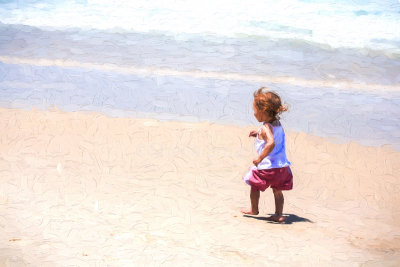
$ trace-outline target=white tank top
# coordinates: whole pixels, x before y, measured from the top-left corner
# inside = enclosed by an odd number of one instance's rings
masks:
[[[261,170],[262,169],[280,168],[288,166],[291,164],[288,160],[286,156],[285,147],[285,134],[283,129],[281,125],[277,126],[273,126],[273,131],[275,146],[273,150],[257,165],[257,169]],[[255,139],[255,147],[258,154],[260,155],[265,146],[266,142],[263,140],[259,139],[259,133]]]

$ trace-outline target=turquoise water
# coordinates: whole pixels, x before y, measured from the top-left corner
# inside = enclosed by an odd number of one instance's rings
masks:
[[[46,109],[55,105],[64,110],[94,110],[117,116],[136,116],[198,121],[205,120],[234,124],[255,124],[251,108],[252,91],[265,85],[279,92],[290,105],[290,112],[281,116],[287,128],[344,141],[355,140],[367,145],[393,144],[396,149],[400,148],[400,7],[399,1],[167,1],[0,1],[0,106],[25,109],[35,108]]]

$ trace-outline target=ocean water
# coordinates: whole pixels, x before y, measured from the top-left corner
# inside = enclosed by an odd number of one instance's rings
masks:
[[[256,123],[251,110],[252,92],[261,86],[267,86],[280,93],[284,101],[290,104],[290,111],[281,117],[286,128],[345,141],[355,140],[366,145],[392,144],[396,149],[400,149],[400,1],[263,1],[259,0],[241,1],[172,1],[104,1],[90,1],[0,1],[0,106],[25,109],[35,108],[46,109],[55,106],[63,110],[94,110],[117,116],[136,116],[197,121],[208,120],[214,122],[244,125]]]
[[[213,35],[227,37],[261,36],[276,39],[295,39],[330,45],[334,47],[351,47],[355,48],[366,47],[385,50],[389,53],[399,53],[400,5],[399,1],[341,0],[334,1],[320,0],[286,0],[282,1],[266,0],[249,0],[245,2],[240,0],[206,0],[202,1],[192,0],[139,0],[133,1],[121,0],[31,1],[6,1],[1,1],[1,22],[8,24],[21,24],[39,27],[48,27],[107,30],[123,32],[145,32],[156,31],[176,35],[188,34]]]

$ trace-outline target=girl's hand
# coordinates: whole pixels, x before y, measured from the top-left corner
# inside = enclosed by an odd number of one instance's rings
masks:
[[[254,130],[252,130],[249,135],[249,137],[256,137],[258,132]]]
[[[261,157],[258,157],[253,160],[253,163],[256,167],[262,160],[259,158]]]

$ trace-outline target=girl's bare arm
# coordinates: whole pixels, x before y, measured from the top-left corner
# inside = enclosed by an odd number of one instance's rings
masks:
[[[266,123],[261,129],[260,136],[266,143],[266,144],[263,150],[259,156],[255,159],[253,161],[254,164],[257,165],[273,150],[275,146],[273,132],[273,128],[271,124],[270,123]]]

